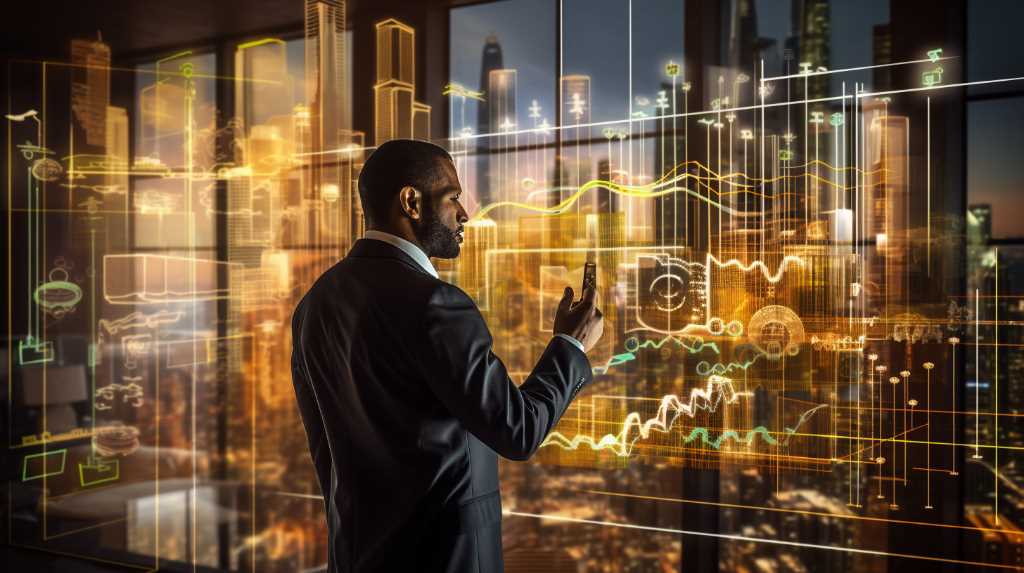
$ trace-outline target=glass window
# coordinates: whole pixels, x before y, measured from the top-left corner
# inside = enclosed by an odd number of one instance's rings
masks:
[[[1021,200],[1021,191],[1024,187],[1024,167],[1020,160],[1020,150],[1024,148],[1024,97],[974,101],[967,105],[967,172],[969,217],[978,218],[980,241],[987,244],[990,239],[1024,238],[1024,204]],[[987,206],[988,217],[983,216],[981,209]],[[978,208],[974,214],[969,214],[972,205]]]
[[[556,29],[556,3],[548,0],[506,0],[450,10],[449,64],[451,85],[455,90],[449,94],[450,116],[449,134],[468,136],[465,141],[454,143],[463,185],[467,192],[467,208],[474,212],[482,206],[501,200],[525,200],[530,193],[545,186],[550,177],[550,163],[537,160],[516,171],[516,163],[495,155],[498,150],[519,146],[543,146],[554,142],[554,134],[543,126],[554,126],[556,119],[555,105],[557,58]]]
[[[215,244],[214,215],[215,182],[207,176],[219,161],[216,155],[216,55],[183,51],[136,67],[135,134],[134,156],[131,160],[131,203],[134,208],[133,245],[139,249],[166,249],[213,248]]]
[[[966,2],[967,14],[967,36],[966,69],[968,81],[976,82],[1024,76],[1024,62],[1020,57],[1016,42],[1019,31],[1019,24],[1024,18],[1024,4],[1015,0],[992,0],[984,2]],[[1022,91],[1021,82],[1013,82],[973,86],[969,89],[971,94],[989,94]]]

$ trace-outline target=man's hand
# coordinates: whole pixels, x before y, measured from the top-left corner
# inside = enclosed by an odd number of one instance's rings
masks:
[[[555,315],[553,332],[570,336],[581,342],[588,353],[592,349],[603,334],[603,315],[596,305],[597,294],[596,287],[591,287],[584,290],[581,300],[577,302],[573,302],[574,293],[572,287],[567,287],[559,304]]]

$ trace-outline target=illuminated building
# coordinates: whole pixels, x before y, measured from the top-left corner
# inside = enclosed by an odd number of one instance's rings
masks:
[[[966,219],[967,225],[967,237],[969,245],[979,247],[983,247],[987,246],[992,236],[992,218],[991,205],[987,204],[978,204],[968,206]]]
[[[109,105],[106,112],[105,147],[106,154],[119,164],[128,165],[130,161],[130,140],[129,117],[126,109]],[[105,177],[105,184],[114,192],[103,195],[103,210],[124,208],[128,201],[128,194],[123,191],[128,189],[129,177],[127,173],[123,171],[119,173],[111,173]],[[108,229],[108,232],[123,240],[123,235],[113,229]],[[122,227],[123,231],[127,234],[127,230]]]
[[[343,124],[342,115],[347,94],[345,80],[345,26],[346,10],[344,0],[305,0],[305,62],[306,100],[308,104],[310,151],[303,198],[319,205],[325,190],[337,187],[342,179],[332,153],[339,148],[339,133],[348,126]],[[299,216],[299,232],[304,244],[316,244],[320,241],[316,219],[317,211]],[[336,238],[340,245],[350,245],[353,239],[350,235],[343,235]]]
[[[335,149],[338,131],[346,127],[342,122],[342,111],[347,95],[344,70],[345,62],[345,28],[346,8],[343,0],[305,0],[305,36],[306,98],[309,106],[314,147],[319,150]]]
[[[482,50],[479,90],[484,92],[484,99],[477,102],[477,134],[489,134],[497,131],[496,126],[492,126],[489,106],[491,96],[488,91],[490,87],[490,75],[492,71],[503,69],[503,61],[501,47],[496,36],[489,35]],[[484,204],[491,202],[492,194],[489,165],[491,137],[482,137],[477,139],[476,169],[477,169],[476,192],[479,203]]]
[[[872,166],[873,175],[868,179],[868,191],[866,201],[868,210],[867,234],[875,239],[878,256],[874,273],[884,287],[885,300],[893,302],[905,300],[909,286],[908,250],[910,246],[909,203],[910,152],[907,143],[910,126],[909,118],[888,114],[884,108],[876,113],[869,127],[867,141],[868,164]]]
[[[729,44],[729,64],[733,69],[746,70],[753,68],[761,42],[758,36],[758,23],[756,2],[752,0],[733,0],[730,4],[730,15],[728,35]]]
[[[76,145],[79,153],[101,153],[105,144],[106,115],[110,100],[110,47],[103,43],[101,39],[95,40],[76,39],[71,41],[71,61],[74,66],[72,73],[71,88],[71,109],[78,135]]]
[[[459,286],[472,296],[482,296],[482,291],[487,285],[487,252],[497,247],[497,225],[491,218],[478,221],[469,221],[464,227],[464,235],[465,239],[458,263],[459,275]]]
[[[324,0],[288,7],[288,21],[210,18],[211,39],[178,34],[193,28],[157,3],[146,16],[168,29],[157,45],[133,19],[71,4],[59,17],[111,41],[75,40],[68,51],[51,49],[48,19],[11,27],[11,35],[41,49],[8,65],[9,262],[8,381],[10,543],[159,570],[316,571],[327,553],[323,507],[292,393],[289,318],[300,296],[365,231],[356,178],[373,145],[395,137],[430,138],[450,151],[472,201],[460,258],[435,262],[440,274],[476,301],[513,381],[523,380],[550,339],[553,313],[566,284],[578,290],[585,261],[597,262],[605,333],[589,357],[595,374],[530,463],[501,463],[507,569],[622,571],[884,571],[1021,567],[1024,471],[1018,454],[1024,441],[1024,255],[1013,209],[1018,180],[977,179],[1002,175],[965,151],[992,158],[1008,149],[966,133],[995,101],[1014,102],[1021,76],[999,63],[1016,52],[1004,41],[997,56],[950,24],[995,11],[981,3],[936,3],[925,11],[835,7],[825,0],[797,0],[781,7],[751,0],[664,6],[580,17],[568,4],[514,14],[519,2],[372,3],[347,13],[344,2]],[[615,101],[632,87],[635,116],[595,114],[594,102]],[[575,28],[629,61],[605,62],[602,51],[565,44]],[[483,93],[433,110],[450,81]],[[459,133],[429,133],[466,103]],[[993,132],[1017,133],[1014,114],[999,112]],[[686,402],[713,379],[719,400]],[[920,74],[945,65],[944,83],[927,85]],[[839,68],[801,79],[801,66]],[[990,19],[1015,22],[1010,2]],[[998,26],[985,25],[984,37],[1000,40]],[[888,94],[854,96],[855,86]]]
[[[1005,564],[1020,566],[1024,565],[1024,531],[1004,515],[995,515],[989,507],[968,506],[966,513],[966,519],[974,527],[979,529],[970,532],[966,539],[967,549],[971,559],[981,562]]]
[[[516,69],[498,69],[489,71],[487,93],[489,97],[488,105],[489,121],[492,132],[496,134],[505,131],[511,131],[518,128],[516,112],[517,75]]]
[[[292,88],[291,81],[287,71],[287,58],[286,43],[281,40],[270,38],[241,44],[235,50],[235,99],[238,117],[242,120],[244,129],[250,129],[253,125],[266,121],[269,117],[289,114],[289,93]]]
[[[388,19],[376,24],[376,82],[374,87],[375,144],[379,145],[392,139],[401,138],[430,139],[430,106],[415,101],[416,82],[415,77],[415,29],[394,19]]]
[[[492,135],[488,136],[490,152],[504,152],[513,147],[515,137],[506,134],[518,129],[516,113],[517,71],[513,69],[496,69],[489,72],[487,91],[489,120]],[[515,168],[509,162],[499,161],[493,156],[488,165],[489,173],[488,190],[492,201],[510,201],[519,183],[515,181]]]
[[[591,76],[580,74],[562,76],[561,81],[562,106],[561,115],[563,125],[569,126],[576,125],[585,125],[590,123],[591,113]],[[589,126],[582,132],[576,135],[578,139],[589,139]]]
[[[893,41],[890,24],[881,24],[873,26],[872,41],[872,62],[875,67],[872,71],[872,89],[877,91],[892,89],[892,69],[887,65],[892,63],[892,45]]]
[[[808,62],[814,70],[820,67],[830,68],[831,64],[831,43],[830,0],[804,0],[793,3],[794,11],[799,3],[801,32],[799,51],[799,63]],[[815,75],[808,79],[807,97],[811,99],[827,97],[829,93],[830,75]]]

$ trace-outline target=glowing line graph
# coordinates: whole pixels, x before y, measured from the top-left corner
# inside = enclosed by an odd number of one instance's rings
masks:
[[[707,256],[707,263],[706,268],[710,268],[712,262],[720,269],[734,267],[743,272],[749,272],[755,269],[759,269],[766,280],[772,283],[776,283],[780,280],[788,265],[792,264],[800,267],[804,267],[806,263],[801,257],[794,255],[786,255],[780,262],[776,271],[772,273],[765,263],[759,260],[746,264],[737,259],[729,259],[723,262],[713,255],[709,253]]]
[[[613,367],[634,360],[639,350],[649,348],[657,350],[669,341],[673,342],[678,346],[685,349],[691,354],[698,354],[708,347],[717,354],[721,354],[717,344],[713,342],[704,342],[702,338],[698,336],[691,337],[695,341],[690,345],[681,338],[672,335],[668,335],[657,341],[651,340],[640,341],[634,337],[627,339],[624,344],[627,351],[623,353],[614,355],[602,366],[597,366],[592,369],[595,375],[605,374]]]
[[[697,436],[701,436],[703,443],[719,450],[722,443],[730,439],[742,445],[752,445],[755,436],[760,436],[763,441],[770,445],[786,444],[789,438],[798,431],[801,426],[818,410],[824,408],[828,404],[822,404],[802,413],[796,425],[792,428],[784,427],[784,436],[781,441],[774,438],[765,426],[757,426],[747,431],[743,437],[735,430],[726,430],[713,440],[709,440],[709,432],[707,428],[701,427],[694,427],[683,443],[687,444],[695,440]]]
[[[637,198],[654,198],[673,194],[677,192],[684,192],[708,204],[728,213],[733,213],[732,209],[723,205],[688,188],[673,184],[693,175],[682,174],[666,182],[654,182],[639,186],[623,185],[603,180],[591,180],[585,183],[571,195],[553,207],[544,207],[516,201],[501,201],[489,204],[480,209],[471,220],[475,221],[483,218],[490,212],[501,207],[514,207],[548,215],[556,215],[564,212],[574,205],[581,196],[594,189],[605,188],[618,195]],[[662,188],[666,184],[671,186]]]
[[[751,359],[740,362],[731,361],[727,363],[717,362],[713,364],[706,361],[702,361],[696,365],[696,371],[699,376],[715,375],[725,375],[736,369],[742,370],[746,370],[757,362],[759,358],[767,355],[764,351],[758,348],[754,347],[757,352]]]
[[[499,201],[484,206],[470,219],[474,221],[482,219],[489,213],[499,208],[512,207],[548,215],[555,215],[565,212],[577,202],[581,196],[592,190],[600,188],[607,189],[614,194],[634,198],[656,198],[680,192],[690,195],[722,212],[732,215],[741,215],[742,213],[710,198],[711,192],[718,196],[745,193],[760,197],[768,196],[750,189],[754,186],[748,184],[734,183],[729,179],[742,177],[750,181],[760,181],[741,173],[721,175],[694,160],[681,164],[663,177],[645,185],[625,185],[606,180],[596,179],[588,181],[582,185],[573,193],[556,205],[549,207],[534,205],[520,201]],[[797,180],[809,177],[825,184],[839,186],[815,174],[786,175],[770,179],[764,179],[763,184],[789,178]],[[708,192],[707,196],[691,189],[676,184],[687,179],[693,179]],[[711,187],[706,181],[714,181],[741,188],[735,191],[722,192]],[[706,176],[692,174],[684,171],[672,177],[671,173],[678,173],[681,168],[685,170],[690,164],[694,164],[698,171],[702,170],[706,172]],[[806,164],[821,164],[835,171],[845,171],[852,168],[836,168],[822,161],[815,160]],[[853,167],[854,171],[864,171]]]
[[[733,388],[731,379],[712,374],[705,388],[694,388],[685,403],[675,394],[666,395],[661,399],[657,413],[654,417],[644,420],[639,412],[630,412],[626,417],[618,434],[607,434],[598,439],[586,434],[579,434],[571,439],[560,432],[553,432],[542,442],[541,447],[554,445],[566,450],[576,450],[585,445],[595,451],[610,450],[619,457],[629,457],[636,442],[649,437],[653,431],[668,433],[680,415],[694,417],[699,409],[714,413],[720,405],[736,403],[740,397],[751,393],[738,392]],[[822,404],[803,413],[793,428],[785,428],[785,436],[780,440],[773,437],[767,428],[758,426],[742,434],[735,430],[727,430],[712,440],[709,430],[703,427],[694,427],[684,440],[684,444],[700,438],[702,443],[717,450],[728,440],[749,446],[757,436],[770,445],[784,444],[817,410],[826,406]]]

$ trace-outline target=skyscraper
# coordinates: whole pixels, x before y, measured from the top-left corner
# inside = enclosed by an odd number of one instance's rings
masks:
[[[973,204],[968,206],[967,213],[967,238],[968,244],[972,246],[987,247],[992,235],[992,217],[990,204]]]
[[[490,72],[488,80],[487,94],[489,101],[489,123],[493,133],[513,130],[517,124],[516,113],[517,70],[511,69],[497,69]]]
[[[488,91],[491,72],[503,68],[503,61],[502,50],[496,36],[490,35],[486,39],[482,52],[480,82],[477,90],[484,92],[484,100],[477,102],[477,134],[488,134],[497,130],[491,128],[490,119],[489,102],[492,96]],[[477,138],[477,178],[476,193],[478,201],[482,206],[491,202],[490,160],[489,153],[491,141],[489,137]]]
[[[747,73],[754,69],[760,45],[760,40],[758,36],[756,5],[754,0],[732,0],[730,8],[729,33],[729,66],[736,70]]]
[[[237,45],[235,55],[235,98],[236,112],[247,132],[255,124],[264,122],[273,116],[289,115],[291,108],[291,80],[287,70],[286,43],[280,39],[269,38]]]
[[[872,45],[873,49],[872,60],[874,67],[872,71],[872,89],[876,91],[891,89],[892,68],[884,65],[892,63],[892,36],[890,24],[874,25],[872,35]]]
[[[490,72],[503,68],[503,61],[502,50],[496,36],[490,35],[486,39],[481,58],[481,70],[479,90],[484,92],[484,100],[478,103],[478,110],[477,133],[489,133],[493,130],[490,122],[489,107],[490,93],[488,93]]]
[[[345,98],[344,56],[345,4],[343,0],[306,0],[305,21],[305,71],[307,95],[315,151],[336,148],[339,130],[346,128],[342,121],[342,111]]]
[[[581,74],[565,75],[561,79],[561,120],[563,126],[586,125],[590,123],[591,113],[591,76]],[[576,133],[577,139],[589,139],[589,128],[581,128]]]
[[[75,134],[76,153],[102,153],[106,142],[106,116],[110,98],[110,47],[99,39],[95,40],[75,39],[71,41],[71,61],[73,65],[71,76],[71,104]]]
[[[344,128],[342,117],[343,102],[345,97],[344,80],[344,62],[345,3],[341,0],[306,0],[305,21],[305,72],[311,144],[309,151],[313,152],[307,171],[303,196],[314,201],[319,200],[324,189],[330,185],[337,185],[340,177],[334,158],[322,152],[338,149],[340,130]],[[315,241],[315,224],[308,226],[307,241]]]
[[[802,0],[802,9],[799,13],[801,20],[800,29],[801,33],[799,59],[800,63],[810,63],[815,70],[818,66],[830,67],[830,45],[831,37],[829,0]],[[830,75],[820,74],[808,78],[808,98],[812,99],[828,97]]]
[[[492,134],[488,137],[490,150],[505,154],[513,144],[512,137],[503,134],[517,129],[516,107],[517,73],[515,69],[497,69],[490,72],[488,80],[487,96],[489,100],[489,122]],[[488,189],[490,202],[511,199],[505,192],[515,189],[518,182],[514,181],[514,168],[509,161],[492,161],[488,166],[489,178]]]
[[[392,139],[402,138],[429,139],[430,106],[415,101],[415,29],[395,19],[388,19],[376,24],[376,82],[374,86],[375,144],[379,145]]]

